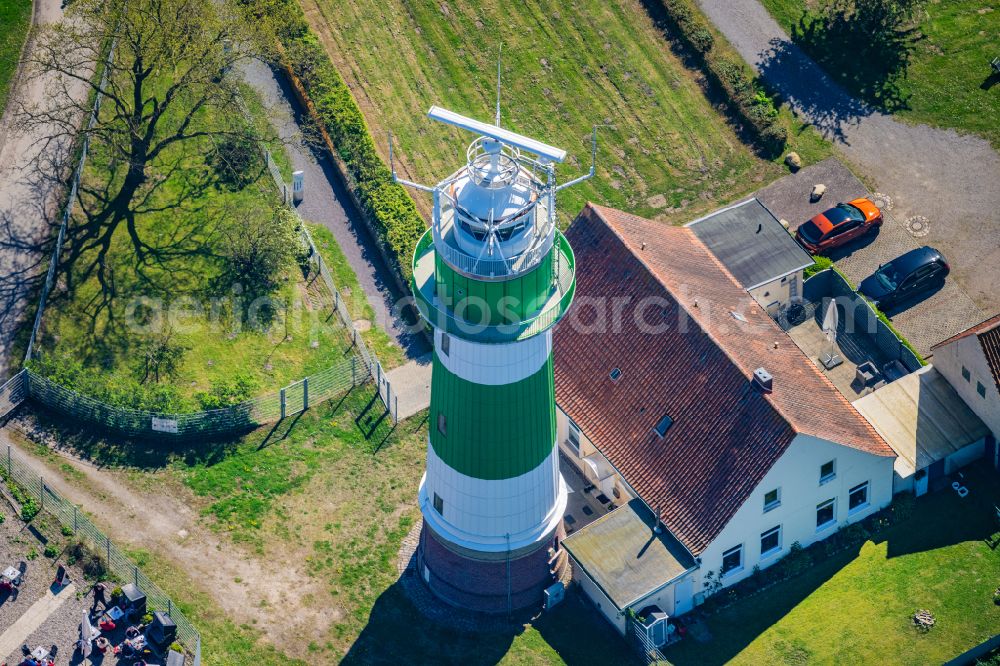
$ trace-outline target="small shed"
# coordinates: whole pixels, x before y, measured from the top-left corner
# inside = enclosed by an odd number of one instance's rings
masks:
[[[852,403],[893,449],[898,456],[894,464],[894,493],[909,491],[922,496],[938,480],[984,455],[986,441],[991,432],[983,422],[966,404],[947,380],[932,366],[927,366],[890,383]]]
[[[632,500],[566,538],[563,543],[574,563],[581,587],[611,624],[624,634],[627,628],[626,611],[630,609],[637,611],[653,606],[667,618],[690,608],[690,585],[684,588],[685,597],[677,607],[674,586],[681,580],[687,578],[695,566],[695,561],[688,551],[662,526],[658,534],[656,517],[640,499]]]
[[[759,200],[752,198],[746,201],[717,211],[686,225],[750,294],[772,316],[800,298],[803,270],[813,263],[813,259]]]

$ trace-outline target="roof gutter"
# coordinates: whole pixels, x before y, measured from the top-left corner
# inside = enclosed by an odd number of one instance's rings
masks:
[[[753,286],[745,287],[745,291],[749,291],[755,289],[792,274],[811,266],[816,262],[811,262],[782,274],[774,276]]]

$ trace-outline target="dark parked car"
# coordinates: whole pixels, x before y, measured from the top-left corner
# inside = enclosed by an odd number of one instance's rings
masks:
[[[840,203],[799,226],[796,232],[796,239],[810,254],[821,254],[850,242],[880,227],[883,221],[881,210],[867,198],[859,198],[847,203]]]
[[[950,270],[948,263],[940,252],[928,246],[923,247],[906,253],[881,266],[873,275],[863,280],[858,291],[873,301],[883,310],[897,304],[906,299],[942,285]]]

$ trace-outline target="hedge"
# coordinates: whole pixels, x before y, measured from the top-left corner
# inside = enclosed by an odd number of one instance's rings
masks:
[[[753,75],[743,61],[723,52],[716,43],[709,25],[703,16],[690,0],[660,0],[668,21],[675,29],[682,42],[694,53],[712,82],[723,91],[738,114],[754,133],[762,147],[777,154],[784,149],[787,139],[787,131],[779,122],[777,109],[772,99],[758,85]]]
[[[362,113],[345,82],[308,26],[300,6],[293,0],[239,0],[244,7],[259,18],[264,14],[275,18],[277,37],[283,49],[286,63],[299,79],[346,168],[347,184],[361,206],[361,213],[369,220],[395,271],[408,281],[412,271],[411,260],[414,249],[426,226],[412,199],[403,187],[393,182],[391,172],[378,153]]]

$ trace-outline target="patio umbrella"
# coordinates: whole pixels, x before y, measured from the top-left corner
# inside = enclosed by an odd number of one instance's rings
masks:
[[[82,644],[82,653],[85,658],[90,656],[92,649],[92,642],[99,634],[98,630],[90,623],[88,611],[83,610],[83,618],[80,627],[80,633]]]
[[[838,313],[835,300],[830,299],[823,321],[822,330],[829,344],[833,345],[836,342],[838,321]]]

